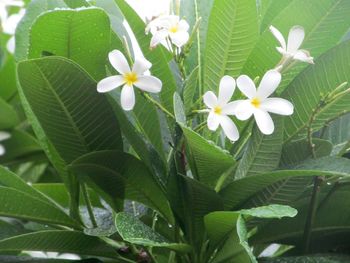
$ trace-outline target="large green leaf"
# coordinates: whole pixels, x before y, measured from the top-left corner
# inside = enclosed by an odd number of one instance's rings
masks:
[[[221,78],[225,75],[238,76],[255,43],[258,38],[258,28],[256,0],[215,0],[209,21],[204,61],[204,89],[216,91]]]
[[[239,179],[248,176],[256,175],[271,171],[278,167],[280,160],[281,153],[282,149],[283,135],[283,131],[284,123],[282,118],[275,118],[275,123],[276,127],[274,133],[271,135],[263,135],[256,125],[254,127],[253,133],[247,148],[240,162],[235,175],[235,178]]]
[[[173,75],[168,64],[169,60],[168,58],[169,56],[168,51],[164,47],[160,46],[155,49],[151,50],[150,45],[151,36],[145,34],[145,25],[141,18],[137,14],[126,2],[125,0],[115,0],[115,1],[122,12],[124,16],[128,22],[137,40],[144,55],[153,65],[151,69],[152,75],[156,76],[162,81],[163,85],[162,91],[160,94],[160,98],[164,107],[171,112],[173,111],[173,94],[177,89],[176,83]]]
[[[326,94],[332,91],[341,84],[345,82],[350,82],[350,65],[348,62],[350,58],[350,41],[346,41],[329,51],[324,55],[315,61],[315,65],[306,69],[290,84],[283,94],[283,97],[287,98],[292,101],[295,107],[295,111],[293,115],[286,118],[285,123],[285,127],[286,133],[285,140],[290,140],[298,136],[305,135],[307,126],[311,115],[320,102],[322,97]],[[350,111],[350,107],[348,102],[350,98],[349,94],[343,96],[334,103],[323,108],[321,112],[317,114],[316,119],[312,125],[312,129],[316,131],[321,128],[328,121],[345,112]]]
[[[344,158],[326,157],[307,161],[306,162],[295,167],[294,170],[281,170],[259,175],[252,176],[237,180],[229,184],[219,192],[224,201],[225,209],[238,209],[243,206],[248,201],[255,206],[265,205],[271,201],[276,197],[275,202],[272,203],[277,203],[276,193],[280,193],[279,203],[289,202],[298,197],[292,194],[285,189],[287,196],[284,192],[279,192],[281,186],[276,186],[276,191],[268,194],[270,195],[264,195],[263,190],[275,183],[280,182],[284,182],[284,179],[300,177],[327,176],[331,176],[348,177],[350,174],[350,161]],[[256,194],[261,193],[261,196]],[[305,188],[305,181],[303,186]]]
[[[79,227],[79,224],[73,220],[62,210],[55,206],[39,199],[34,196],[28,194],[15,189],[1,186],[0,189],[0,214],[1,216],[18,218],[50,224],[55,224],[67,226],[72,227]]]
[[[260,25],[260,31],[262,32],[271,25],[271,21],[282,11],[290,5],[294,0],[258,0],[260,3],[260,14],[261,18]]]
[[[191,170],[195,177],[201,182],[213,188],[215,187],[221,175],[226,171],[236,165],[234,158],[227,152],[226,152],[217,146],[213,143],[208,141],[195,132],[188,128],[182,127],[183,132],[186,139],[187,145],[189,148],[190,155],[188,156],[193,159],[190,160]]]
[[[77,158],[87,153],[98,150],[117,149],[122,149],[122,141],[118,123],[107,101],[103,95],[97,93],[96,88],[96,83],[76,64],[64,58],[58,57],[47,57],[42,59],[38,59],[21,62],[18,66],[18,74],[20,86],[26,99],[39,122],[46,135],[62,158],[66,163],[70,163]]]
[[[25,251],[38,251],[51,252],[72,253],[82,255],[98,256],[110,258],[118,258],[118,255],[114,249],[106,244],[98,238],[84,235],[82,232],[74,231],[68,231],[53,230],[49,231],[41,231],[33,233],[25,234],[1,240],[0,243],[0,253],[18,252]]]
[[[280,30],[286,39],[291,26],[300,25],[304,27],[306,32],[306,36],[302,48],[309,50],[312,56],[316,58],[329,49],[340,42],[343,37],[347,32],[350,26],[350,22],[347,18],[350,8],[350,2],[346,0],[311,0],[307,1],[301,0],[293,0],[284,9],[283,4],[286,1],[274,1],[281,3],[283,9],[273,20],[269,19],[266,23],[271,24]],[[275,49],[279,44],[267,28],[262,34],[254,49],[250,55],[244,67],[242,72],[249,75],[253,78],[257,76],[262,77],[266,71],[276,66],[282,56]],[[283,75],[283,81],[278,90],[283,90],[290,81],[303,69],[307,67],[307,63],[300,63]],[[337,21],[344,21],[344,23],[340,23]],[[316,65],[320,62],[316,61]],[[273,7],[278,9],[282,8]]]
[[[53,10],[56,8],[63,8],[67,7],[63,0],[31,0],[26,9],[26,13],[25,15],[18,25],[16,29],[15,39],[16,39],[15,59],[18,61],[25,60],[28,56],[30,29],[32,25],[39,15],[44,12],[49,10]]]
[[[173,217],[168,202],[164,193],[157,182],[147,168],[142,162],[131,155],[126,153],[115,151],[104,151],[86,155],[73,162],[71,169],[82,179],[92,183],[102,190],[109,198],[111,200],[115,201],[119,198],[123,198],[125,193],[125,198],[143,203],[148,206],[160,212],[169,222],[173,223]]]
[[[102,9],[96,8],[81,8],[76,10],[56,10],[47,12],[39,16],[31,27],[30,40],[30,45],[28,58],[40,58],[44,52],[68,58],[76,62],[83,68],[93,77],[98,80],[106,76],[105,66],[108,53],[111,45],[110,32],[110,24],[108,16]]]
[[[133,244],[142,245],[148,247],[157,247],[166,248],[180,252],[187,252],[191,250],[190,246],[186,244],[176,243],[171,242],[156,232],[150,227],[146,225],[137,218],[129,214],[123,212],[117,214],[115,218],[115,222],[117,230],[120,235],[124,240]]]

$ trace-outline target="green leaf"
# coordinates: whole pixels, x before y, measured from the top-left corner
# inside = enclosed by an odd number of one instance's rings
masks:
[[[25,132],[19,130],[15,130],[11,132],[11,137],[7,140],[3,142],[0,143],[4,145],[4,146],[6,150],[6,155],[0,157],[0,162],[2,163],[18,158],[24,157],[32,154],[36,154],[42,152],[42,148],[39,145],[35,138],[34,138],[29,134]]]
[[[224,75],[228,75],[236,77],[238,76],[255,43],[258,38],[258,28],[256,0],[215,0],[209,20],[206,48],[204,58],[204,89],[216,91],[219,85],[220,80]]]
[[[162,81],[163,85],[162,91],[160,94],[160,98],[163,105],[168,111],[173,112],[173,93],[177,90],[177,86],[173,75],[168,64],[169,60],[169,53],[164,47],[160,46],[150,51],[150,44],[151,36],[145,34],[145,25],[141,18],[137,14],[126,2],[125,0],[115,0],[115,1],[122,12],[124,16],[128,22],[135,36],[146,59],[150,61],[153,65],[151,69],[151,73]]]
[[[102,9],[96,8],[82,8],[75,10],[58,10],[50,11],[40,15],[32,26],[30,36],[30,45],[28,58],[38,58],[42,57],[43,52],[48,52],[58,56],[66,57],[74,61],[87,71],[91,76],[97,80],[101,79],[106,76],[105,64],[110,50],[111,41],[110,36],[110,24],[108,16]]]
[[[192,109],[196,92],[200,72],[199,71],[199,67],[196,67],[191,73],[188,77],[185,83],[184,87],[183,96],[184,104],[186,111],[187,114],[189,114],[191,109]]]
[[[121,212],[116,215],[115,220],[116,227],[118,232],[124,241],[134,244],[140,245],[148,247],[155,247],[166,248],[182,253],[190,252],[191,248],[188,244],[172,243],[143,223],[135,217],[127,213]]]
[[[73,220],[64,212],[60,209],[53,205],[48,203],[28,194],[15,189],[1,186],[0,189],[0,216],[19,218],[49,224],[55,224],[72,227],[79,227],[79,224]]]
[[[248,209],[243,209],[238,211],[237,213],[239,213],[243,215],[247,215],[260,218],[278,218],[289,217],[293,217],[297,215],[297,210],[289,206],[281,205],[267,205],[269,206],[265,206]]]
[[[320,102],[322,97],[332,91],[344,82],[350,82],[350,67],[348,60],[350,57],[350,41],[346,41],[329,51],[317,60],[314,66],[308,68],[299,75],[288,87],[283,94],[283,97],[287,98],[292,101],[295,107],[295,111],[293,115],[286,118],[285,123],[286,134],[285,139],[287,141],[303,136],[305,137],[307,126],[311,115]],[[323,127],[328,121],[333,119],[341,114],[350,110],[349,101],[350,95],[348,94],[343,96],[334,104],[327,105],[321,112],[316,115],[316,119],[312,125],[312,130],[316,131]]]
[[[177,123],[181,124],[182,125],[186,125],[186,115],[184,105],[180,95],[176,92],[175,91],[173,100],[174,102],[174,110],[175,116]]]
[[[158,211],[171,223],[173,223],[173,217],[166,197],[159,185],[147,168],[142,162],[131,155],[126,153],[115,151],[104,151],[89,154],[82,157],[72,163],[71,168],[82,180],[88,180],[91,184],[91,182],[103,191],[110,199],[115,201],[118,198],[123,198],[125,193],[125,198],[142,203]]]
[[[0,86],[0,97],[4,99],[5,100],[10,100],[15,95],[17,90],[16,83],[16,65],[13,56],[7,56],[6,60],[3,62],[4,64],[0,69],[0,77],[1,81]]]
[[[0,99],[0,130],[7,129],[14,127],[14,126],[19,123],[19,119],[17,114],[16,112],[11,105],[9,105],[6,101],[1,98]]]
[[[63,8],[67,7],[63,0],[31,0],[26,9],[26,13],[22,20],[19,23],[16,29],[15,39],[16,39],[15,57],[16,61],[24,60],[28,58],[29,40],[30,34],[30,29],[32,25],[39,15],[44,12],[49,10],[53,10],[56,8]]]
[[[90,6],[88,2],[84,0],[73,0],[75,1],[69,0],[64,0],[65,4],[71,8],[85,7],[89,7]]]
[[[216,186],[217,182],[222,174],[230,168],[236,165],[234,158],[227,152],[226,152],[217,146],[213,143],[208,141],[197,133],[186,127],[182,127],[186,142],[190,152],[190,157],[194,160],[190,160],[191,170],[196,178],[201,182],[206,185],[213,188]]]
[[[271,24],[271,21],[280,13],[291,4],[294,0],[260,0],[261,4],[261,9],[260,7],[261,12],[261,16],[262,18],[260,24],[260,31],[262,32],[266,30]]]
[[[171,174],[168,183],[168,195],[172,208],[178,219],[187,240],[196,250],[199,250],[203,241],[204,222],[203,220],[204,216],[211,212],[219,210],[223,210],[222,201],[217,193],[203,184],[197,181],[187,177],[179,175],[175,175]]]
[[[118,258],[118,256],[114,249],[106,244],[98,238],[84,235],[82,232],[72,231],[50,230],[52,231],[42,231],[11,237],[0,241],[0,253],[18,252],[25,251],[39,251],[48,252],[71,253],[82,255],[98,256],[110,258]]]
[[[305,28],[306,36],[302,48],[310,51],[312,56],[316,58],[335,45],[339,43],[343,36],[347,33],[350,26],[350,22],[347,18],[350,8],[350,2],[346,0],[312,0],[308,1],[300,0],[293,0],[272,20],[267,23],[274,26],[280,30],[286,39],[290,28],[295,25],[300,25]],[[262,77],[266,71],[276,66],[282,56],[275,49],[279,44],[267,28],[262,34],[259,40],[256,44],[247,61],[243,69],[242,73],[249,75],[253,78],[257,76]],[[299,63],[286,73],[278,90],[282,91],[295,77],[299,73],[309,65],[306,63]],[[316,77],[325,77],[325,73],[320,73]],[[311,98],[305,93],[298,93],[304,95],[303,98]],[[308,81],[313,81],[314,78],[308,77]],[[315,68],[320,62],[317,59]],[[347,21],[342,24],[337,21]],[[315,67],[310,65],[310,70]],[[315,84],[314,88],[319,87]],[[307,85],[303,86],[308,89]],[[331,77],[333,73],[329,73]],[[310,16],[311,12],[314,15]],[[286,1],[279,1],[283,3]],[[297,115],[295,112],[293,116]]]
[[[271,171],[278,167],[280,160],[281,153],[282,149],[283,135],[283,129],[284,125],[283,118],[279,117],[274,119],[275,125],[276,127],[274,133],[271,135],[266,135],[262,134],[256,124],[253,129],[253,133],[247,148],[238,166],[235,176],[238,180],[247,176],[251,176],[261,174],[266,172]]]
[[[342,263],[349,262],[350,258],[349,256],[343,255],[324,254],[324,255],[320,254],[318,255],[312,255],[293,257],[284,257],[267,259],[263,259],[262,258],[261,263]]]
[[[258,263],[253,253],[253,251],[251,247],[249,246],[248,241],[248,232],[245,221],[244,220],[242,216],[240,216],[237,221],[237,233],[240,241],[240,245],[244,248],[250,259],[251,263]]]
[[[287,144],[283,146],[282,154],[281,159],[281,166],[285,167],[289,167],[294,166],[312,157],[311,148],[307,140],[299,140]],[[322,157],[330,155],[333,147],[332,143],[328,141],[320,139],[314,138],[312,142],[315,146],[314,150],[317,158]]]
[[[64,58],[58,57],[47,57],[45,58],[32,60],[21,62],[18,66],[18,72],[19,82],[24,95],[44,132],[64,161],[69,164],[77,158],[87,153],[97,150],[118,149],[122,149],[122,141],[118,123],[107,101],[103,95],[97,93],[96,88],[96,83],[76,64]]]
[[[281,191],[281,187],[285,179],[299,177],[311,177],[319,175],[320,176],[331,176],[348,177],[350,174],[350,160],[343,158],[327,157],[307,161],[293,168],[295,170],[283,170],[271,172],[264,174],[247,177],[234,181],[221,190],[219,194],[220,194],[224,201],[225,208],[230,210],[233,209],[240,209],[245,203],[249,201],[257,206],[265,205],[271,201],[273,201],[273,198],[278,198],[277,193]],[[293,191],[289,191],[286,188],[286,193],[281,192],[282,199],[279,199],[279,202],[289,202],[297,198],[299,196],[295,196]],[[269,193],[263,192],[264,189],[276,183],[281,183],[279,187],[276,186],[275,192]],[[305,181],[303,186],[305,188]]]

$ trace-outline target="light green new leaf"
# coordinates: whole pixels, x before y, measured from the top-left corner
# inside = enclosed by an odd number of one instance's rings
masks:
[[[115,224],[118,232],[124,241],[134,244],[140,245],[148,247],[155,247],[166,248],[182,253],[190,252],[191,248],[188,244],[173,243],[169,241],[165,238],[156,232],[150,227],[146,225],[137,218],[131,215],[124,212],[116,214],[115,220]]]
[[[56,224],[71,227],[79,227],[79,224],[72,219],[62,210],[46,201],[41,200],[32,195],[20,191],[15,189],[1,186],[0,189],[0,214],[1,216],[18,218],[33,221],[39,222],[47,224]]]
[[[118,254],[116,253],[115,249],[109,246],[98,238],[84,235],[82,232],[72,231],[51,230],[49,231],[42,231],[20,235],[5,239],[0,241],[0,253],[5,254],[10,252],[33,251],[53,252],[64,253],[71,253],[81,255],[97,256],[109,258],[118,258]]]
[[[327,157],[307,161],[293,168],[295,170],[284,170],[276,171],[264,174],[247,177],[237,180],[231,183],[224,188],[219,193],[224,201],[225,209],[238,209],[245,205],[248,201],[255,206],[259,206],[268,204],[272,201],[276,203],[288,203],[299,197],[294,195],[295,192],[285,189],[285,193],[281,192],[284,180],[290,178],[302,177],[325,176],[333,176],[346,177],[350,176],[350,160],[343,158]],[[275,185],[276,191],[267,194],[262,190],[276,183],[280,183],[282,185]],[[280,198],[278,198],[277,193],[280,193]],[[306,187],[305,182],[302,187]],[[300,190],[300,184],[297,188]],[[273,201],[275,197],[277,199]]]
[[[285,122],[285,128],[286,132],[285,139],[286,141],[297,138],[306,134],[306,129],[311,115],[320,102],[322,97],[332,91],[344,82],[350,83],[350,65],[348,62],[350,58],[350,41],[346,41],[329,51],[320,58],[316,60],[315,65],[310,67],[305,70],[288,86],[282,96],[288,99],[294,104],[295,110],[294,115],[286,117]],[[350,97],[349,93],[343,96],[333,104],[328,105],[316,116],[316,120],[312,125],[312,130],[316,131],[324,126],[328,121],[341,114],[350,111],[350,105],[348,102]]]
[[[147,168],[141,161],[129,154],[117,151],[103,151],[89,154],[82,157],[72,163],[71,168],[79,177],[81,180],[89,182],[96,186],[103,191],[103,197],[108,197],[108,200],[114,202],[123,197],[125,192],[125,198],[142,203],[160,212],[171,224],[174,220],[166,197],[159,185]]]
[[[287,39],[288,33],[291,27],[298,25],[305,27],[306,36],[302,48],[310,51],[311,55],[316,58],[335,45],[339,43],[347,32],[350,26],[350,20],[347,18],[350,11],[350,2],[346,0],[293,0],[282,10],[271,22],[271,18],[267,20],[268,26],[272,25],[282,32],[283,36]],[[276,47],[280,45],[271,33],[267,27],[259,39],[245,64],[242,73],[246,74],[254,78],[258,76],[262,77],[266,71],[275,67],[281,58],[281,54],[277,52]],[[282,91],[295,77],[299,73],[309,65],[306,63],[298,63],[284,75],[279,90]],[[309,97],[304,93],[298,93],[303,94],[302,98]],[[282,6],[285,1],[278,1]],[[339,23],[339,21],[344,21],[344,23]],[[312,81],[312,77],[307,80]],[[319,63],[316,59],[316,65]],[[322,74],[317,76],[319,78]]]
[[[16,39],[15,57],[16,61],[24,60],[28,58],[29,40],[30,34],[30,29],[32,25],[39,15],[44,12],[49,10],[53,10],[56,8],[65,8],[67,7],[63,0],[32,0],[26,8],[26,12],[24,17],[19,23],[16,29],[15,39]]]
[[[176,92],[175,92],[173,97],[174,105],[174,112],[176,121],[181,125],[186,125],[186,115],[183,101],[182,100],[180,95]]]
[[[199,71],[199,67],[196,67],[191,73],[186,80],[184,87],[183,94],[184,105],[186,110],[186,113],[189,114],[191,109],[192,109],[196,92],[200,72]]]
[[[256,0],[216,0],[214,2],[209,21],[206,47],[204,59],[204,90],[209,90],[216,91],[219,85],[220,80],[224,75],[228,75],[236,77],[238,76],[255,43],[258,38],[258,24]]]
[[[289,217],[293,217],[297,215],[297,210],[289,206],[281,205],[273,205],[275,204],[271,205],[259,207],[248,209],[243,209],[236,212],[239,213],[243,215],[246,215],[261,218],[278,218]]]
[[[195,132],[188,128],[182,127],[183,132],[186,140],[187,146],[189,147],[190,155],[191,160],[190,161],[191,169],[195,177],[201,182],[205,184],[210,187],[215,188],[217,182],[222,174],[230,168],[236,165],[236,162],[232,156],[227,152],[217,146],[213,143],[208,141]]]
[[[111,44],[110,33],[110,24],[108,16],[102,9],[96,8],[81,8],[77,10],[59,10],[49,11],[39,16],[31,27],[30,38],[29,58],[38,58],[42,57],[43,53],[50,53],[56,56],[60,56],[68,58],[76,62],[83,68],[93,77],[97,80],[99,80],[106,76],[105,66],[110,48]]]
[[[235,176],[235,178],[240,179],[249,176],[255,175],[262,174],[266,172],[271,171],[277,168],[279,163],[282,149],[283,137],[283,131],[284,123],[282,117],[274,118],[275,126],[275,132],[271,135],[266,135],[262,134],[257,125],[254,126],[253,133],[251,137],[247,148],[242,158],[239,163]]]

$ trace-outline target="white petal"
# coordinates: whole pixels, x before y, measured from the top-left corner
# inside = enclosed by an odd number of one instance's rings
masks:
[[[220,124],[226,136],[232,141],[237,141],[239,138],[239,133],[237,128],[233,121],[227,116],[221,116],[220,119]]]
[[[125,56],[118,50],[114,50],[109,53],[109,60],[112,66],[120,73],[124,75],[125,73],[129,73],[131,71],[129,65]]]
[[[150,45],[151,48],[157,47],[156,46],[166,39],[167,36],[169,35],[168,30],[159,30],[161,31],[156,31],[152,37]]]
[[[189,29],[189,24],[186,22],[188,21],[186,21],[182,19],[183,20],[180,20],[178,25],[179,29],[179,30],[184,31],[188,31]]]
[[[288,54],[285,49],[284,49],[280,47],[276,47],[277,51],[284,56],[288,55]]]
[[[150,62],[146,59],[142,57],[138,57],[137,59],[136,57],[132,70],[132,72],[136,73],[138,75],[143,74],[152,67],[152,63]]]
[[[207,125],[209,129],[213,131],[217,130],[218,127],[220,122],[219,119],[220,116],[211,111],[208,116],[207,121]]]
[[[9,139],[11,136],[11,134],[7,132],[0,131],[0,141],[3,141]]]
[[[271,25],[269,29],[270,29],[271,32],[274,36],[279,42],[280,44],[282,49],[284,50],[288,49],[287,48],[286,42],[283,36],[279,30],[273,26]]]
[[[138,81],[133,84],[142,90],[153,93],[157,93],[161,91],[162,87],[162,83],[158,78],[151,76],[140,76],[139,78],[138,76]]]
[[[239,101],[234,101],[227,104],[222,107],[222,114],[227,115],[236,115],[237,108],[238,108],[241,102],[241,101],[237,100]]]
[[[292,115],[294,110],[294,107],[292,103],[287,100],[280,98],[268,98],[261,103],[261,109],[269,112],[281,115]]]
[[[12,36],[8,41],[6,45],[6,47],[9,53],[14,54],[15,50],[15,36]]]
[[[247,97],[251,99],[255,97],[256,95],[256,87],[252,79],[250,78],[246,75],[242,75],[238,77],[237,81],[237,85],[241,92]]]
[[[311,57],[308,51],[304,50],[299,50],[294,54],[293,58],[300,61],[305,62],[312,64],[314,64],[313,57]]]
[[[135,95],[133,87],[128,85],[124,85],[123,89],[122,87],[121,98],[121,103],[122,107],[125,111],[129,111],[133,109],[135,104]]]
[[[274,129],[274,124],[272,119],[270,115],[265,111],[258,109],[257,108],[254,112],[254,115],[257,125],[262,133],[266,135],[269,135],[273,133]]]
[[[125,82],[124,77],[120,75],[116,76],[113,76],[105,78],[98,82],[97,87],[97,91],[101,93],[109,92],[110,91],[124,84]]]
[[[189,39],[189,33],[185,31],[179,31],[175,33],[171,33],[170,36],[171,40],[173,44],[180,48],[181,47],[187,43]]]
[[[235,82],[234,78],[233,78],[229,76],[224,76],[221,80],[220,82],[218,99],[218,103],[222,106],[223,106],[229,102],[234,92],[236,83]]]
[[[234,102],[238,104],[237,105],[235,109],[235,113],[236,117],[240,120],[245,120],[249,119],[252,115],[255,109],[253,105],[251,104],[250,100],[239,100]]]
[[[14,14],[10,16],[4,21],[2,25],[3,29],[3,32],[7,34],[14,35],[18,24],[23,17],[25,13],[25,11],[23,8],[19,13],[15,14]]]
[[[203,97],[204,102],[208,108],[213,108],[218,105],[218,100],[216,96],[212,91],[209,91],[205,93]]]
[[[271,95],[277,88],[281,81],[281,73],[276,70],[270,70],[266,72],[261,81],[257,91],[257,95],[260,99],[264,99]]]
[[[5,153],[6,152],[4,146],[0,144],[0,156],[3,156]]]
[[[287,52],[293,53],[297,51],[300,47],[303,41],[305,36],[305,32],[303,27],[299,26],[293,26],[290,30],[288,38]]]

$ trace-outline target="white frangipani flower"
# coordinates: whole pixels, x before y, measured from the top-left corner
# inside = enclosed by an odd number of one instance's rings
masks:
[[[273,113],[281,115],[289,115],[293,114],[294,108],[293,104],[286,100],[281,98],[268,98],[277,88],[281,81],[281,74],[275,70],[269,70],[263,77],[257,90],[252,79],[245,75],[240,76],[237,80],[237,85],[243,94],[249,98],[246,100],[240,100],[236,101],[238,104],[235,113],[238,119],[243,120],[248,120],[253,114],[260,131],[264,134],[268,135],[273,133],[274,129],[274,123],[269,113]]]
[[[7,47],[7,48],[10,53],[14,53],[15,49],[15,37],[14,37],[16,29],[18,24],[21,20],[25,14],[25,9],[21,9],[18,13],[10,15],[7,19],[3,21],[2,25],[3,31],[4,33],[13,36],[8,40]]]
[[[182,19],[180,20],[179,16],[173,15],[164,15],[157,18],[150,22],[146,29],[146,32],[152,31],[151,32],[153,35],[150,45],[152,48],[156,47],[159,43],[163,43],[168,38],[173,44],[179,48],[183,47],[187,43],[189,39],[189,35],[188,31],[189,29],[189,25],[186,21]]]
[[[310,56],[310,54],[307,50],[299,49],[301,46],[305,36],[305,32],[303,27],[299,26],[294,26],[290,29],[288,37],[288,41],[287,44],[283,36],[280,31],[273,26],[271,25],[270,27],[270,31],[279,42],[281,46],[277,48],[278,52],[280,52],[286,60],[292,59],[313,64],[313,57]]]
[[[127,111],[132,110],[135,104],[135,100],[134,85],[141,90],[153,93],[157,93],[161,91],[162,86],[162,82],[158,78],[150,76],[144,74],[151,68],[152,64],[144,58],[140,57],[136,58],[134,63],[132,69],[130,67],[125,56],[118,50],[114,50],[109,53],[109,60],[111,64],[121,75],[117,75],[108,77],[102,80],[98,83],[97,88],[98,92],[103,93],[108,92],[117,88],[118,87],[123,86],[121,93],[121,104],[123,109]]]
[[[204,95],[204,102],[209,109],[204,111],[209,112],[207,123],[208,128],[213,131],[216,131],[220,124],[226,136],[232,141],[237,141],[239,138],[239,134],[238,130],[236,126],[232,120],[228,115],[234,115],[236,110],[237,102],[229,102],[234,92],[236,84],[234,79],[229,76],[224,76],[221,80],[219,88],[219,92],[218,97],[211,91],[206,92]]]
[[[0,142],[6,140],[10,138],[11,136],[10,134],[6,132],[0,131]],[[4,146],[1,143],[0,145],[0,156],[4,155],[6,151]]]

